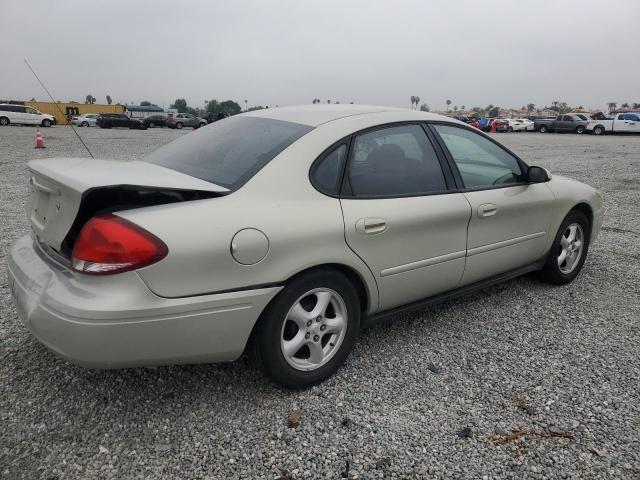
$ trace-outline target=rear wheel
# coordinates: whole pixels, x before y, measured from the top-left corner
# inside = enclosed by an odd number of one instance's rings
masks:
[[[89,127],[89,123],[87,121],[83,121],[81,124],[81,127]]]
[[[6,117],[0,117],[0,126],[8,126],[9,124],[10,123],[8,118]]]
[[[539,129],[540,133],[546,133],[548,130],[547,126],[545,125],[541,125]]]
[[[587,256],[590,239],[590,223],[584,213],[574,210],[569,213],[558,230],[544,267],[541,273],[541,277],[550,283],[560,285],[570,283],[579,274]]]
[[[330,269],[320,269],[296,278],[278,294],[262,315],[256,334],[255,351],[258,361],[265,373],[277,383],[288,388],[306,388],[319,383],[333,374],[343,363],[353,347],[360,325],[360,307],[358,295],[354,287],[342,274]]]
[[[175,128],[180,129],[184,128],[183,127],[183,124],[181,122],[177,122],[179,123],[176,123]]]
[[[511,132],[510,133],[514,131],[513,127],[509,126],[507,130],[509,131],[507,132]]]
[[[42,127],[51,127],[52,122],[48,119],[44,119],[41,124]]]
[[[604,132],[604,126],[603,128],[600,124],[593,129],[593,133],[596,135],[602,135]]]
[[[153,122],[149,122],[148,126],[151,128],[155,127],[155,123]]]

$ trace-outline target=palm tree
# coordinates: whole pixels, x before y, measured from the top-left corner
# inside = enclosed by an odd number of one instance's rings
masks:
[[[630,108],[630,107],[629,103],[626,102],[621,105],[621,109],[629,110]]]
[[[461,111],[465,111],[466,109],[465,105],[462,105],[461,107]]]
[[[456,106],[453,107],[454,112],[457,112],[458,108],[457,104]]]
[[[529,103],[528,105],[527,103],[526,109],[529,113],[533,112],[535,109],[535,104],[531,103]]]
[[[559,112],[559,106],[560,102],[556,100],[552,102],[552,110]]]
[[[415,99],[415,109],[419,108],[418,107],[418,105],[420,101],[420,97],[418,96],[416,96]]]
[[[245,107],[245,111],[247,111],[248,107],[247,105],[248,101],[247,99],[244,99]]]
[[[633,110],[640,110],[640,103],[635,103],[635,101],[632,105]]]
[[[615,102],[609,102],[608,104],[608,108],[610,113],[616,109],[617,105],[617,103]]]
[[[416,97],[412,95],[410,98],[411,105],[411,109],[415,108],[414,107],[414,105],[416,101]]]
[[[451,104],[452,103],[450,99],[447,99],[445,103],[446,103],[447,107],[447,112],[449,111],[449,107]]]

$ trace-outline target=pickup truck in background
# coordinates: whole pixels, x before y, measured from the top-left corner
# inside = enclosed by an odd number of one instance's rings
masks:
[[[585,131],[590,118],[584,114],[563,114],[551,119],[536,119],[534,122],[534,130],[542,133],[551,132],[573,132],[581,134]]]
[[[586,131],[594,134],[595,135],[601,135],[605,133],[640,133],[640,113],[632,112],[620,113],[614,116],[616,117],[610,119],[606,118],[596,119],[598,120],[593,119],[589,121],[586,127]]]

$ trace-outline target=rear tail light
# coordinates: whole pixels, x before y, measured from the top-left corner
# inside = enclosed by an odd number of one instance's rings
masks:
[[[100,275],[120,273],[144,267],[159,261],[168,254],[168,248],[160,239],[132,222],[112,214],[95,216],[85,224],[80,233],[72,251],[72,266],[74,270],[84,273]]]

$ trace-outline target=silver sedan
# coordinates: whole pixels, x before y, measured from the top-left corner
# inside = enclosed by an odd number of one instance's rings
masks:
[[[16,241],[8,256],[9,281],[21,320],[44,345],[72,362],[100,368],[235,360],[250,346],[267,375],[284,386],[298,388],[316,384],[334,373],[348,356],[361,328],[380,318],[421,307],[534,271],[548,282],[561,285],[572,281],[579,273],[600,230],[603,213],[601,193],[588,186],[528,164],[492,138],[457,121],[429,113],[383,107],[316,105],[256,111],[221,120],[168,144],[137,162],[67,158],[35,160],[28,164],[32,196],[28,210],[33,233]]]

